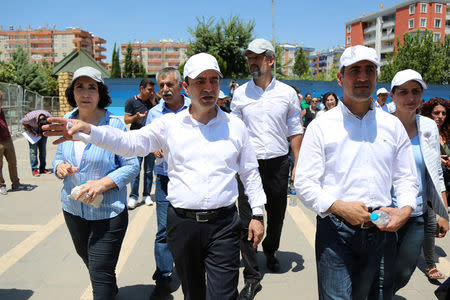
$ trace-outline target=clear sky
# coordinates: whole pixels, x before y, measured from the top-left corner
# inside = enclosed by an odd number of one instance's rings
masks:
[[[106,40],[107,62],[110,63],[113,45],[138,40],[183,39],[188,42],[192,37],[186,28],[197,25],[196,17],[228,18],[232,15],[237,15],[246,22],[255,21],[254,36],[272,40],[272,0],[228,0],[224,1],[206,0],[170,0],[148,1],[125,0],[121,1],[111,0],[72,1],[62,0],[0,0],[0,23],[6,31],[12,24],[16,30],[19,24],[23,30],[30,24],[33,29],[47,25],[51,27],[55,24],[57,29],[63,29],[74,26],[90,32]],[[324,1],[314,0],[274,0],[275,22],[275,35],[278,42],[295,42],[317,50],[329,48],[339,45],[344,45],[345,35],[345,22],[363,15],[379,11],[382,2],[385,9],[405,1],[399,0],[328,0]]]

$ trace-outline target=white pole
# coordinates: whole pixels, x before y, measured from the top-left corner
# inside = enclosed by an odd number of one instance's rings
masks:
[[[274,0],[272,0],[272,19],[273,35],[273,45],[275,50],[275,54],[274,69],[274,76],[276,79],[276,52],[275,35],[275,27],[274,10]]]

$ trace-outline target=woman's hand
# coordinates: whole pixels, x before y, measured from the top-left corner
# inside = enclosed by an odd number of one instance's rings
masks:
[[[450,160],[449,160],[447,155],[441,155],[441,166],[444,167],[450,168]]]
[[[80,200],[78,199],[82,198],[84,194],[86,197],[85,199],[87,203],[91,204],[94,198],[106,191],[115,187],[117,187],[113,180],[107,176],[97,180],[88,180],[85,184],[81,185],[82,188],[79,193],[75,199],[76,200]]]
[[[52,143],[55,145],[73,139],[73,135],[78,132],[84,133],[86,134],[90,134],[91,128],[90,124],[76,119],[68,119],[57,117],[51,117],[46,120],[52,124],[44,125],[42,128],[44,132],[43,135],[46,136],[63,136]],[[69,121],[72,125],[69,129],[67,125]]]
[[[75,167],[68,163],[64,163],[66,162],[59,164],[56,169],[56,175],[61,178],[66,178],[67,176],[75,174],[80,169],[77,167]]]
[[[434,235],[438,238],[441,238],[445,236],[447,231],[449,230],[449,220],[448,222],[445,218],[439,217],[437,223],[436,235]]]

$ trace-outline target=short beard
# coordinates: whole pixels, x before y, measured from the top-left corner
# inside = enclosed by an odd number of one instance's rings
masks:
[[[259,78],[261,77],[266,73],[267,69],[264,65],[262,69],[261,70],[258,66],[257,69],[255,71],[251,72],[252,77],[255,78]]]

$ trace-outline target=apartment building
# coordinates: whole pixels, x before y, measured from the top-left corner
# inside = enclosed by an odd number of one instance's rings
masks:
[[[414,33],[418,31],[428,30],[433,32],[434,41],[444,41],[446,35],[450,35],[450,0],[408,0],[389,8],[384,9],[382,5],[379,11],[346,22],[345,46],[364,45],[374,48],[379,54],[382,63],[385,62],[388,55],[392,55],[396,48],[396,42],[398,38],[403,43],[403,35],[408,32]]]
[[[341,56],[345,49],[345,46],[337,46],[330,49],[323,50],[319,50],[311,53],[312,54],[306,57],[309,61],[310,70],[313,75],[317,76],[319,73],[324,72],[328,74],[332,67],[339,65],[339,60]]]
[[[177,67],[185,62],[187,58],[186,56],[187,44],[182,40],[163,39],[157,42],[150,40],[146,43],[142,41],[130,43],[133,50],[131,55],[138,61],[142,61],[147,73],[154,74],[161,69],[168,66]],[[122,63],[124,60],[128,43],[121,44]]]
[[[31,60],[38,62],[44,59],[52,65],[60,61],[75,49],[79,48],[85,51],[93,57],[102,65],[107,66],[103,60],[107,57],[103,54],[106,50],[102,45],[107,42],[103,39],[95,36],[91,33],[83,30],[77,27],[69,27],[64,30],[60,30],[46,26],[42,28],[32,29],[28,25],[26,29],[21,29],[21,25],[16,29],[11,25],[7,31],[0,25],[0,61],[9,61],[12,54],[21,46],[29,55]]]
[[[302,45],[298,45],[298,44],[294,42],[292,43],[286,43],[288,42],[279,45],[284,49],[284,54],[282,60],[284,67],[283,73],[287,76],[292,76],[294,75],[293,71],[293,67],[295,62],[295,58],[298,50],[302,48],[306,57],[308,57],[314,50],[314,48],[306,47]]]

